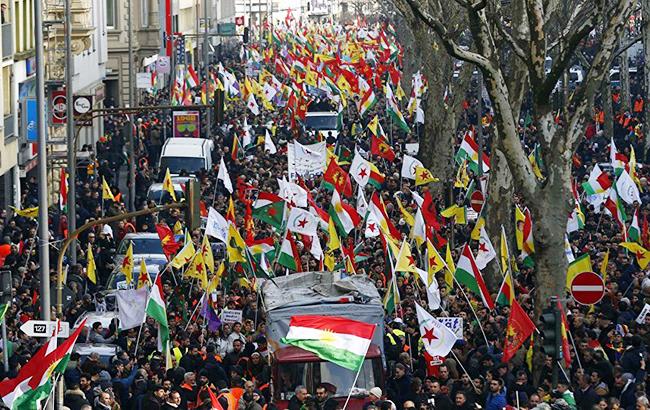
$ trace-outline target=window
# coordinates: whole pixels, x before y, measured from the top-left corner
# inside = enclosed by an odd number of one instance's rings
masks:
[[[116,1],[118,0],[106,0],[106,26],[109,28],[116,28],[117,26],[116,9]]]
[[[146,29],[149,25],[149,0],[141,0],[141,17],[142,27]]]

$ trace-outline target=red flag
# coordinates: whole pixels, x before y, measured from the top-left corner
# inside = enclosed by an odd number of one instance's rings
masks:
[[[211,405],[212,409],[223,410],[224,410],[222,406],[219,402],[217,398],[211,388],[208,387],[209,397],[210,397]]]
[[[177,252],[181,245],[175,241],[173,231],[165,224],[160,223],[156,225],[156,230],[160,239],[162,246],[163,252],[169,260],[176,252]]]
[[[505,364],[512,358],[524,342],[532,333],[536,328],[535,326],[528,316],[523,310],[516,300],[513,300],[510,315],[507,326],[503,350],[503,356],[502,360]]]
[[[352,188],[350,179],[348,173],[339,166],[336,160],[332,159],[329,163],[327,168],[323,176],[323,181],[328,184],[339,192],[348,197],[352,197]]]
[[[371,139],[371,154],[379,156],[389,161],[394,161],[396,156],[392,148],[382,139],[378,137],[373,135]]]
[[[649,229],[647,217],[647,215],[644,215],[642,224],[641,235],[642,241],[644,248],[648,249],[650,244]]]
[[[424,192],[424,200],[421,209],[423,217],[427,225],[431,227],[436,231],[440,231],[440,223],[438,219],[438,215],[437,211],[436,206],[429,191]]]
[[[562,353],[564,362],[566,367],[569,367],[571,363],[571,359],[569,347],[568,333],[569,329],[567,318],[562,305],[558,299],[557,304],[557,308],[559,309],[561,318],[561,329],[560,336],[561,334]]]

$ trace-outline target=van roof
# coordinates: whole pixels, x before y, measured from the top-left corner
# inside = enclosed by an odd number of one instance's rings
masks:
[[[209,140],[198,138],[185,138],[177,137],[168,139],[163,147],[161,155],[163,156],[176,157],[201,158],[208,154],[209,146]]]
[[[169,138],[166,142],[167,145],[197,145],[197,146],[205,144],[209,140],[202,138],[198,138],[176,137],[172,137],[174,138]]]

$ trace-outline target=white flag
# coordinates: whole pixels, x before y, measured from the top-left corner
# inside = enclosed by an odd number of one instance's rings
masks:
[[[268,130],[266,130],[265,133],[264,150],[269,152],[271,154],[276,154],[277,150]]]
[[[205,234],[213,237],[227,244],[228,230],[228,221],[217,211],[214,208],[210,207],[208,212],[208,216],[205,230]]]
[[[367,215],[366,222],[365,237],[370,238],[379,236],[380,232],[380,224],[379,220],[376,215],[372,212],[368,212]]]
[[[242,138],[242,144],[244,148],[245,149],[251,145],[252,143],[252,137],[250,131],[250,127],[247,122],[247,118],[245,116],[244,118],[244,122],[243,126],[244,134]]]
[[[369,162],[363,158],[361,156],[358,152],[355,152],[355,155],[351,164],[349,172],[354,179],[360,187],[365,187],[369,181],[371,169]]]
[[[415,123],[419,123],[424,124],[424,111],[421,107],[420,100],[419,98],[417,101],[417,106],[415,114]]]
[[[303,207],[307,207],[307,192],[303,188],[296,184],[288,181],[283,177],[283,180],[277,179],[279,187],[279,195],[292,206]]]
[[[404,155],[402,164],[401,175],[404,178],[415,180],[416,178],[416,172],[415,174],[416,167],[423,167],[422,162],[417,159],[413,157],[408,155]]]
[[[565,254],[569,263],[571,263],[576,260],[575,259],[571,245],[568,240],[568,237],[565,233],[564,238],[564,246]]]
[[[427,352],[432,356],[447,356],[456,342],[457,338],[453,331],[452,331],[436,319],[416,302],[416,308],[420,331],[422,341]]]
[[[147,286],[144,286],[138,289],[120,290],[116,291],[116,299],[118,307],[119,328],[122,330],[126,330],[137,327],[144,323],[146,302],[149,297],[149,291]]]
[[[252,93],[251,93],[248,98],[247,105],[248,109],[256,116],[259,115],[259,108],[255,99]]]
[[[417,192],[413,191],[411,191],[411,194],[418,207],[422,207],[424,202],[424,201],[423,197],[418,194]]]
[[[475,260],[477,265],[480,270],[484,269],[489,262],[496,257],[496,252],[492,245],[489,237],[484,227],[481,227],[480,232],[480,237],[478,245],[478,251]]]
[[[620,175],[616,182],[616,189],[621,199],[623,200],[628,204],[632,205],[635,201],[641,204],[639,189],[626,170],[623,170]]]
[[[357,191],[357,196],[356,207],[357,213],[362,217],[360,218],[365,218],[366,214],[368,210],[368,204],[366,200],[364,195],[363,190],[360,186]]]
[[[428,277],[427,271],[420,269],[416,267],[418,275],[426,288],[427,292],[428,305],[430,310],[436,310],[440,308],[441,298],[438,286],[437,280],[433,280],[430,286],[427,287]]]
[[[222,180],[225,188],[232,194],[233,190],[233,186],[227,169],[224,161],[222,156],[219,168],[217,178],[218,176],[218,180]]]
[[[315,235],[311,237],[312,241],[311,246],[309,250],[312,255],[315,259],[320,260],[324,257],[324,254],[321,246],[320,241],[317,235]]]
[[[420,208],[419,207],[414,218],[414,225],[411,231],[411,238],[416,240],[416,242],[420,247],[426,240],[426,225]]]
[[[290,212],[287,223],[287,229],[290,231],[310,236],[317,236],[318,221],[313,214],[301,208],[293,207]]]

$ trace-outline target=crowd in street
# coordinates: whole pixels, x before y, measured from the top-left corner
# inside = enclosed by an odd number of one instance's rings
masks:
[[[385,382],[366,391],[364,410],[501,409],[505,407],[573,410],[650,409],[646,367],[650,337],[650,316],[639,316],[650,296],[650,278],[632,254],[618,245],[625,240],[616,221],[580,193],[585,226],[567,235],[572,255],[589,254],[595,271],[607,256],[605,298],[593,308],[566,301],[571,342],[571,365],[560,373],[555,387],[551,359],[540,354],[532,365],[528,343],[508,363],[501,362],[510,306],[485,307],[478,296],[445,283],[445,269],[436,274],[441,300],[433,316],[461,317],[464,321],[463,336],[454,346],[453,354],[439,361],[424,356],[414,304],[426,305],[427,291],[413,274],[395,272],[400,305],[386,316],[386,332],[384,336]],[[265,314],[255,282],[234,265],[226,265],[214,307],[242,310],[242,322],[220,324],[216,330],[208,328],[208,320],[198,313],[204,291],[178,269],[164,273],[162,280],[170,333],[170,364],[157,345],[158,327],[150,316],[140,329],[119,330],[115,321],[105,327],[100,323],[88,323],[82,342],[119,345],[119,353],[105,361],[98,353],[72,354],[64,374],[65,389],[63,405],[71,410],[213,409],[212,391],[224,410],[259,410],[276,408],[271,372],[274,344],[267,339]],[[400,176],[406,146],[426,137],[403,99],[401,104],[410,129],[408,133],[388,117],[383,87],[373,86],[378,102],[362,115],[352,98],[343,112],[343,124],[337,137],[321,135],[292,120],[284,107],[260,107],[258,116],[248,110],[246,99],[227,98],[224,123],[211,128],[213,168],[198,172],[202,203],[227,216],[230,197],[234,203],[235,224],[247,241],[272,237],[277,244],[283,242],[269,224],[255,220],[251,230],[247,218],[248,191],[278,193],[278,180],[287,175],[288,143],[313,144],[324,138],[338,157],[346,150],[372,152],[368,123],[377,115],[396,157],[393,161],[368,154],[385,179],[379,189],[361,190],[367,201],[374,192],[381,195],[388,218],[405,237],[411,229],[405,214],[415,214],[427,188]],[[83,148],[93,152],[94,163],[77,175],[76,225],[127,211],[128,184],[136,183],[136,210],[158,205],[146,198],[149,185],[162,181],[165,171],[157,168],[162,144],[173,134],[170,112],[144,112],[136,118],[136,181],[125,180],[128,159],[124,151],[129,130],[127,117],[115,115],[104,120],[105,135],[93,146]],[[154,232],[161,223],[174,230],[182,243],[185,223],[182,210],[170,210],[97,227],[82,233],[76,243],[78,264],[67,264],[66,284],[72,299],[64,308],[62,319],[72,324],[85,313],[115,309],[108,290],[119,242],[130,232]],[[23,322],[40,317],[37,220],[4,210],[0,215],[0,266],[12,272],[15,293],[6,315],[9,370],[0,369],[0,380],[15,377],[42,343],[18,330]],[[628,112],[622,109],[619,93],[614,92],[614,135],[606,135],[602,105],[598,107],[574,158],[574,175],[579,185],[588,177],[595,164],[610,164],[610,141],[629,159],[634,149],[641,202],[626,208],[630,218],[636,208],[640,226],[646,223],[650,200],[649,171],[644,165],[643,96],[632,96]],[[382,295],[391,290],[384,246],[380,237],[365,237],[362,225],[342,243],[353,251],[355,274],[370,276]],[[332,399],[338,387],[322,383],[311,390],[297,385],[288,404],[290,410],[309,409],[335,410],[343,403]],[[461,225],[439,216],[437,229],[438,249],[443,256],[448,242],[452,260],[457,261],[463,246],[470,242],[475,219]],[[250,47],[246,53],[222,54],[218,63],[242,82],[253,61],[290,86],[291,76],[277,72],[273,64],[250,56],[262,54],[262,47]],[[519,304],[532,315],[536,270],[517,257],[512,285]],[[52,285],[59,279],[55,267],[59,247],[67,232],[67,219],[57,203],[50,208],[50,268]],[[332,193],[321,185],[321,176],[300,181],[317,207],[328,210]],[[457,146],[476,121],[476,98],[468,91],[458,125]],[[322,261],[313,257],[305,238],[296,241],[303,272],[323,270]],[[525,152],[533,151],[539,133],[533,124],[522,120],[520,131]],[[24,209],[37,204],[37,184],[33,177],[23,181],[21,201]],[[157,105],[171,101],[169,86],[147,92],[140,104]],[[236,187],[232,196],[217,175],[222,158]],[[92,248],[97,271],[96,284],[87,278],[88,248]],[[438,213],[452,204],[447,195],[435,194],[432,198]],[[486,151],[489,155],[490,107],[484,103]],[[455,204],[466,203],[466,187],[452,189]],[[102,200],[102,178],[111,188],[115,201]],[[248,126],[254,146],[236,146]],[[201,228],[188,233],[198,250],[203,236]],[[272,155],[262,142],[268,132],[278,151]],[[325,96],[314,96],[310,106],[327,105]],[[349,26],[348,38],[358,36],[361,29]],[[274,275],[285,275],[285,267],[273,265]],[[192,95],[200,100],[201,86],[191,89]],[[412,79],[402,77],[401,86],[410,88]],[[501,283],[489,290],[495,300]],[[325,249],[327,232],[318,234]],[[337,262],[345,266],[343,255],[337,255]],[[203,137],[209,125],[203,117]],[[216,60],[210,71],[220,72]]]

